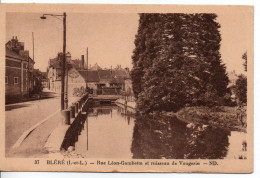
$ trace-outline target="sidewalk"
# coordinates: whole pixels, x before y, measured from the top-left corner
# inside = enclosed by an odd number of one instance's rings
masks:
[[[54,92],[45,88],[44,87],[41,98],[37,98],[36,96],[32,97],[16,98],[9,99],[5,104],[7,105],[14,104],[22,103],[27,102],[41,100],[49,99],[55,97],[59,96],[60,94]]]
[[[48,157],[49,155],[47,148],[45,148],[47,141],[52,134],[57,130],[62,133],[59,133],[60,137],[55,137],[55,139],[52,143],[52,148],[54,142],[57,146],[61,142],[62,144],[64,134],[65,135],[67,128],[61,125],[60,100],[60,96],[58,98],[50,100],[46,100],[46,102],[38,102],[38,106],[35,102],[30,104],[29,108],[19,108],[11,112],[7,113],[8,117],[8,128],[6,134],[7,141],[6,146],[6,157]],[[29,110],[32,112],[31,114],[19,119],[15,116],[15,112],[16,116],[25,110]],[[69,97],[69,106],[79,98],[77,97]],[[19,146],[14,148],[14,144]],[[19,105],[24,104],[23,102]],[[29,111],[26,113],[30,113]]]
[[[13,148],[9,150],[6,154],[6,157],[27,157],[25,158],[32,157],[47,157],[48,152],[44,147],[45,144],[49,136],[53,131],[56,127],[57,128],[60,123],[60,112],[56,114],[51,118],[46,121],[40,125],[28,135],[18,148]]]
[[[41,100],[29,101],[20,103],[10,104],[5,106],[5,136],[6,140],[5,142],[6,152],[7,154],[9,150],[15,143],[24,132],[50,115],[60,109],[60,99],[58,95],[54,93],[50,93],[54,96],[52,97],[47,99]]]

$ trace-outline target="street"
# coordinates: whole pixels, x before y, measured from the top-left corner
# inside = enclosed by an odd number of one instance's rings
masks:
[[[11,147],[13,146],[22,135],[25,132],[30,128],[55,112],[60,110],[60,98],[59,94],[56,94],[52,92],[45,90],[41,99],[37,100],[29,101],[13,104],[6,105],[5,108],[6,112],[5,121],[6,129],[5,133],[6,137],[5,141],[6,149],[6,156],[10,156]],[[32,144],[36,144],[39,139],[38,137],[39,135],[45,134],[47,138],[48,136],[57,125],[59,123],[57,119],[50,118],[49,121],[44,122],[41,126],[35,129],[30,135],[34,135],[36,132],[40,132],[37,136],[28,138],[26,138],[26,141],[29,142],[26,147]]]

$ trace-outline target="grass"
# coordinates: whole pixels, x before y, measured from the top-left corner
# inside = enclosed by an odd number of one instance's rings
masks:
[[[217,127],[219,127],[233,131],[239,131],[246,132],[246,126],[247,128],[246,121],[247,123],[246,114],[246,106],[242,107],[243,108],[233,107],[223,106],[215,107],[211,108],[203,106],[204,107],[186,107],[182,109],[176,113],[177,118],[185,122],[190,123],[211,125]]]

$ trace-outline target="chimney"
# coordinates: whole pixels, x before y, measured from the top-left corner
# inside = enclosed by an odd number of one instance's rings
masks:
[[[84,69],[84,55],[81,55],[82,65],[82,67],[80,68]]]

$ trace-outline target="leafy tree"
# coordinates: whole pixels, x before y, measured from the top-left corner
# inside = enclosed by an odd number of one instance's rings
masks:
[[[245,72],[246,70],[247,72],[247,52],[245,52],[242,56],[243,61],[244,59],[244,64],[243,64]]]
[[[133,69],[131,73],[135,96],[137,100],[137,108],[141,111],[147,112],[160,111],[175,111],[187,104],[196,105],[213,105],[208,100],[210,96],[212,100],[220,101],[225,96],[228,91],[227,86],[229,81],[226,73],[226,69],[221,60],[221,56],[219,52],[221,37],[218,29],[220,26],[216,21],[216,14],[140,14],[138,33],[135,42],[136,47],[133,56]],[[215,104],[219,104],[219,102],[212,102]]]
[[[236,79],[235,90],[235,94],[237,98],[239,101],[239,102],[243,103],[247,103],[247,77],[245,75],[241,74],[238,77],[237,81]]]
[[[236,79],[235,89],[235,93],[236,97],[239,101],[239,104],[243,103],[247,103],[247,77],[245,75],[241,74],[238,77],[237,81]],[[246,70],[247,72],[247,52],[245,52],[242,56],[243,61],[244,59],[244,64],[243,64],[245,72]]]
[[[228,135],[230,135],[230,131],[222,129],[209,126],[204,128],[202,125],[192,125],[191,127],[187,127],[187,124],[181,121],[176,118],[160,118],[163,116],[153,116],[157,119],[148,119],[152,116],[142,116],[138,115],[135,124],[133,132],[133,139],[131,147],[131,150],[133,154],[133,159],[201,159],[222,159],[227,156],[229,142]]]

